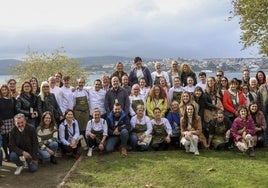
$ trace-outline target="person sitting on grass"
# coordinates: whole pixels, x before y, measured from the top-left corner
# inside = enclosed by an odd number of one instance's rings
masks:
[[[131,132],[130,139],[130,144],[132,148],[133,151],[136,151],[138,148],[140,151],[144,151],[148,150],[150,142],[152,137],[151,134],[152,130],[152,126],[151,121],[149,117],[145,115],[144,110],[145,112],[145,108],[144,106],[139,104],[136,108],[136,115],[132,117],[130,122],[132,130]]]
[[[39,144],[39,152],[40,160],[42,163],[43,159],[49,159],[50,157],[50,162],[53,164],[57,164],[57,161],[55,156],[58,148],[58,141],[57,143],[58,137],[58,132],[56,123],[54,117],[52,113],[48,111],[44,112],[41,118],[41,121],[36,131]]]
[[[191,152],[195,154],[195,155],[199,155],[198,144],[199,139],[207,149],[208,147],[207,142],[205,137],[202,132],[202,124],[200,116],[197,115],[193,104],[187,104],[186,107],[184,114],[184,115],[181,119],[180,126],[181,124],[181,144],[185,146],[186,152]]]
[[[78,150],[81,145],[85,150],[87,146],[83,135],[80,135],[80,133],[78,123],[74,116],[74,114],[73,110],[67,109],[65,112],[64,117],[64,121],[60,124],[59,129],[59,139],[60,143],[59,146],[61,147],[62,151],[62,157],[66,157],[66,153],[72,153],[72,158],[73,156],[76,160],[77,159],[81,156],[78,154]]]
[[[229,138],[231,137],[231,133],[230,135],[230,129],[232,125],[232,123],[228,118],[224,116],[224,111],[220,110],[217,113],[217,117],[213,119],[209,122],[209,136],[208,143],[209,147],[213,147],[212,146],[217,150],[223,149],[227,148],[230,140],[233,140]]]
[[[121,142],[121,155],[123,156],[127,156],[127,143],[129,138],[129,134],[130,128],[131,128],[129,119],[127,114],[122,109],[122,108],[121,104],[117,103],[113,104],[113,109],[109,114],[107,118],[108,130],[108,134],[109,136],[106,143],[105,148],[106,152],[110,153],[111,151],[112,153],[116,145],[120,142]]]
[[[172,133],[172,129],[168,119],[164,118],[161,117],[161,109],[157,107],[153,109],[154,115],[155,118],[151,120],[153,131],[152,135],[153,135],[151,146],[153,149],[157,151],[157,150],[162,149],[166,150],[168,149],[171,142],[171,138],[170,137]]]
[[[236,118],[235,119],[232,125],[231,132],[234,137],[234,139],[235,143],[239,150],[243,152],[244,154],[249,148],[249,156],[251,157],[255,157],[254,149],[254,145],[256,142],[257,141],[253,138],[256,134],[256,132],[254,122],[248,111],[246,107],[239,107],[238,112],[238,117]]]
[[[104,149],[106,139],[108,135],[108,130],[106,120],[101,118],[101,112],[98,108],[94,108],[93,111],[92,116],[93,114],[93,119],[88,121],[86,129],[86,135],[89,148],[88,151],[87,155],[90,157],[92,156],[92,152],[94,148],[95,147],[96,147],[101,151],[105,150]]]
[[[37,171],[38,167],[38,143],[37,136],[35,128],[34,128],[26,123],[26,118],[24,114],[20,113],[14,116],[15,126],[11,131],[10,136],[10,160],[16,164],[17,168],[15,172],[13,173],[16,175],[20,175],[22,170],[23,170],[24,166],[27,163],[29,171],[33,172]]]

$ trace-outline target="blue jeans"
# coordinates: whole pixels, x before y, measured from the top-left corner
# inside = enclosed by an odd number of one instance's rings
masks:
[[[58,142],[54,141],[52,141],[47,147],[53,151],[54,153],[54,157],[56,153],[58,148]],[[43,159],[47,159],[51,157],[51,156],[47,150],[43,150],[39,149],[39,154],[42,160]]]
[[[128,137],[129,139],[129,133],[127,129],[122,129],[119,136],[114,136],[108,137],[105,147],[106,152],[113,152],[114,148],[119,141],[121,141],[121,145],[119,146],[123,147],[127,147]]]
[[[15,163],[17,167],[19,166],[23,166],[23,162],[19,159],[20,156],[16,153],[12,151],[10,154],[10,160]],[[37,171],[38,167],[38,165],[34,163],[33,163],[31,159],[26,159],[27,165],[28,163],[28,168],[30,172],[34,172]]]

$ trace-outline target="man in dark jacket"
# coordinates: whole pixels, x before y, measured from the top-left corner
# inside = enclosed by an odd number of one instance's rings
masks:
[[[115,149],[114,148],[119,141],[121,142],[121,154],[124,156],[128,155],[127,154],[127,140],[128,142],[130,128],[131,128],[129,119],[127,115],[122,109],[121,105],[119,103],[115,103],[113,107],[113,111],[111,111],[107,118],[108,132],[108,137],[109,135],[106,145],[106,150],[107,152],[111,152]]]
[[[11,130],[10,137],[10,160],[16,164],[17,168],[14,174],[19,176],[21,172],[26,164],[27,162],[30,173],[31,172],[35,172],[38,168],[38,142],[36,133],[35,129],[31,126],[26,124],[26,120],[24,114],[20,113],[14,116],[15,127]]]

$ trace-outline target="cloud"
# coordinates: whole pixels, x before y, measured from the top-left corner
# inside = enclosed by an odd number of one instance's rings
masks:
[[[89,0],[71,1],[73,0],[58,0],[56,1],[48,0],[41,3],[33,0],[27,0],[23,1],[16,1],[16,6],[13,6],[14,1],[7,1],[0,8],[0,27],[3,28],[0,32],[0,48],[1,52],[0,57],[6,56],[3,54],[23,54],[29,47],[34,51],[50,51],[64,45],[67,52],[75,56],[115,55],[132,56],[139,55],[145,57],[185,57],[192,58],[251,56],[248,51],[240,52],[242,47],[239,43],[239,24],[235,21],[227,21],[231,7],[229,0],[154,0],[133,0],[127,1],[117,0],[109,1],[101,0],[97,1]]]

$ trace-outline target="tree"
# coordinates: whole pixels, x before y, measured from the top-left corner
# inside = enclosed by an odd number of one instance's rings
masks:
[[[24,57],[22,63],[15,66],[10,66],[10,71],[14,76],[15,74],[19,83],[28,80],[33,76],[37,77],[39,81],[45,81],[51,76],[58,72],[61,72],[63,76],[67,75],[71,76],[72,85],[76,84],[76,79],[83,77],[86,79],[88,77],[88,73],[86,71],[82,66],[81,63],[71,58],[64,54],[65,52],[63,48],[55,49],[51,54],[43,53],[41,54],[37,52],[32,52],[30,51],[26,53],[26,57]]]
[[[232,0],[233,10],[233,12],[231,12],[233,16],[238,16],[240,20],[239,23],[240,23],[240,27],[242,31],[240,38],[241,42],[245,45],[243,49],[247,48],[251,46],[258,45],[259,49],[259,53],[268,56],[268,0]]]

